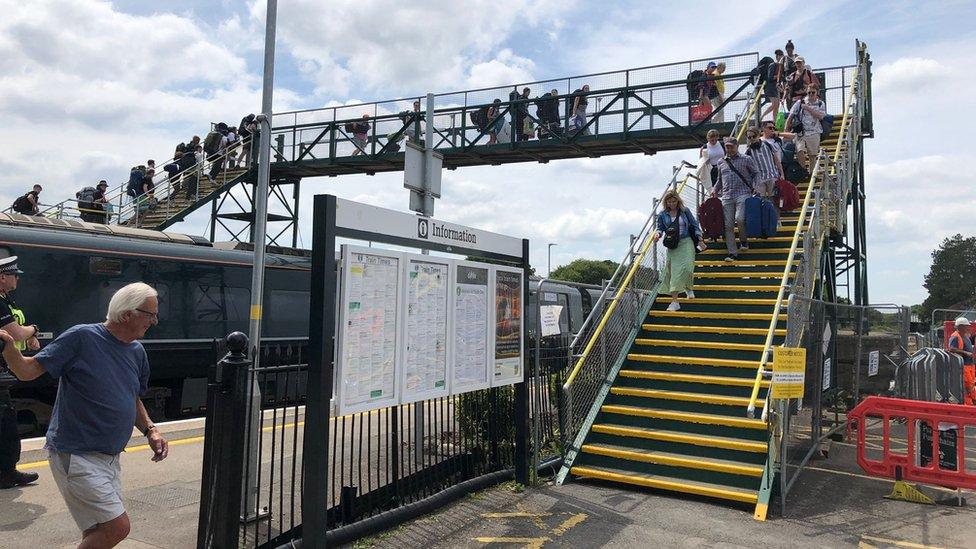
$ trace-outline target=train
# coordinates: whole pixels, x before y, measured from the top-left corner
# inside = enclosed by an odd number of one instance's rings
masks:
[[[25,311],[28,323],[39,325],[42,346],[75,324],[101,322],[112,294],[124,285],[136,281],[147,282],[159,292],[159,322],[142,339],[151,367],[149,389],[143,400],[155,422],[197,416],[205,412],[207,375],[219,356],[217,343],[232,331],[248,332],[253,245],[238,242],[212,243],[205,238],[173,233],[0,213],[0,248],[16,256],[24,274],[12,298]],[[262,340],[263,344],[307,346],[309,316],[311,253],[307,250],[267,247]],[[536,303],[563,305],[559,322],[560,340],[579,332],[587,315],[599,301],[602,287],[548,280],[539,292],[540,278],[531,278],[526,320],[530,348],[534,343]],[[22,434],[44,432],[56,394],[56,382],[46,375],[32,382],[18,382],[8,374],[5,378],[17,406]]]

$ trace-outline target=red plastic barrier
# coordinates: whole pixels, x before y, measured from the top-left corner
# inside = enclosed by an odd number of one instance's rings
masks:
[[[976,446],[976,407],[871,396],[863,401],[848,414],[848,437],[854,427],[857,431],[857,462],[865,472],[873,476],[897,479],[899,469],[903,480],[955,488],[976,489],[976,467],[967,471],[965,456],[968,445]],[[869,459],[866,455],[866,426],[870,421],[883,421],[881,460]],[[891,430],[893,417],[899,425],[905,419],[907,449],[903,451],[891,447]],[[966,426],[970,427],[971,442],[966,440]]]

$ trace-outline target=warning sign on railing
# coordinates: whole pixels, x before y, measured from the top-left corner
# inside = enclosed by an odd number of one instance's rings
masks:
[[[806,360],[806,348],[773,347],[773,370],[771,392],[770,397],[774,399],[787,399],[802,398],[804,394],[804,387]]]

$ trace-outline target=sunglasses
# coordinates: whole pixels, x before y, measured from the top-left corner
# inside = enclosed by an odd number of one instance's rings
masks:
[[[814,91],[809,91],[811,92],[807,92],[807,95],[817,95],[818,92]]]
[[[144,314],[151,317],[152,319],[157,320],[159,319],[158,314],[153,312],[144,310],[139,308],[135,309],[135,310]]]

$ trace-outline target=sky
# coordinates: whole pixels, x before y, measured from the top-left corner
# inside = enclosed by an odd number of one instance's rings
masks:
[[[927,294],[922,285],[933,249],[947,236],[976,234],[976,198],[970,177],[974,137],[965,129],[976,93],[976,72],[968,69],[964,58],[976,49],[976,2],[826,2],[754,1],[747,10],[737,3],[554,0],[495,2],[480,1],[290,0],[279,3],[274,111],[349,104],[629,68],[744,52],[767,55],[790,39],[814,68],[853,64],[855,37],[867,43],[873,62],[874,138],[865,143],[869,291],[871,303],[919,304]],[[246,113],[260,111],[265,3],[259,0],[170,0],[166,2],[74,0],[0,0],[0,148],[0,204],[9,204],[36,182],[44,185],[43,203],[54,203],[103,178],[115,186],[127,179],[130,166],[170,155],[175,145],[207,130],[212,121],[235,123]],[[619,260],[626,251],[629,234],[638,231],[670,176],[671,166],[697,157],[697,151],[633,155],[444,171],[443,196],[434,207],[436,218],[530,239],[533,265],[544,274],[547,244],[552,242],[552,267],[580,258]],[[307,179],[302,182],[301,245],[311,247],[311,195],[325,193],[406,211],[409,198],[400,173]],[[209,207],[169,230],[190,234],[205,234]]]

